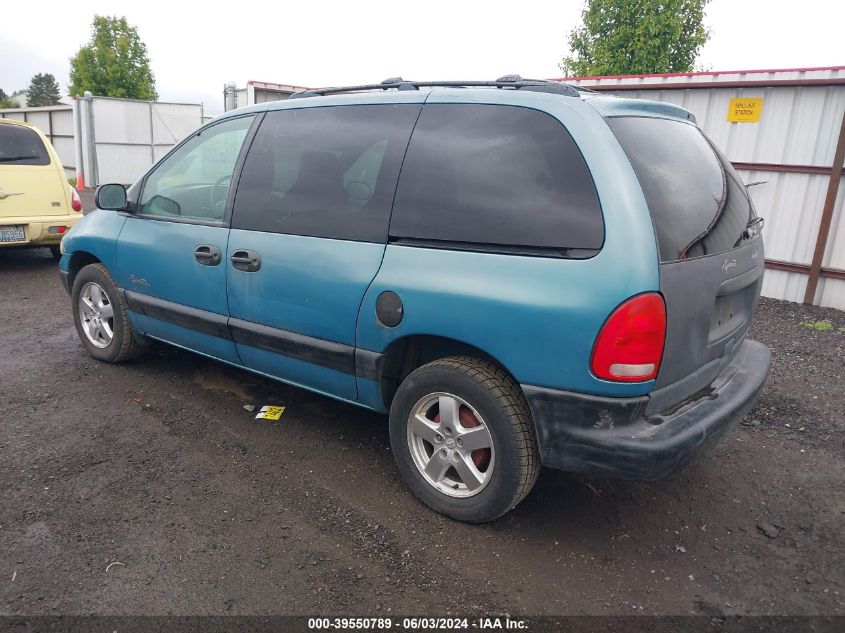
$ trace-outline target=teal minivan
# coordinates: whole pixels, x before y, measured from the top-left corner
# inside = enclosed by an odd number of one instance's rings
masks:
[[[97,193],[97,207],[63,239],[60,267],[81,341],[95,359],[115,363],[134,357],[151,338],[388,415],[391,441],[399,471],[418,498],[437,511],[462,521],[487,522],[514,508],[529,492],[543,466],[610,477],[651,480],[667,476],[720,436],[752,406],[769,372],[769,349],[745,337],[760,293],[764,264],[761,225],[741,179],[687,111],[672,104],[608,97],[562,84],[508,76],[492,82],[410,82],[398,78],[374,85],[316,90],[226,113],[195,131],[130,187],[103,185]]]

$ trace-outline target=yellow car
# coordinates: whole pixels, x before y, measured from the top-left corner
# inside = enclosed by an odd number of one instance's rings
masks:
[[[48,140],[38,129],[26,123],[8,119],[0,119],[0,247],[11,246],[38,246],[49,247],[54,257],[60,258],[59,244],[63,236],[82,216],[82,204],[77,192],[68,184],[61,161]]]

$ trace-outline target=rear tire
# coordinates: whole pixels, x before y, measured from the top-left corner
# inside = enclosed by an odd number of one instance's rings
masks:
[[[423,502],[436,511],[459,521],[478,523],[494,520],[512,509],[529,493],[537,478],[540,466],[538,448],[527,402],[518,384],[500,367],[488,361],[469,357],[452,357],[434,361],[412,372],[398,388],[390,410],[390,440],[396,463],[406,483]]]
[[[52,245],[48,247],[52,256],[56,261],[60,260],[62,255],[61,253],[60,246],[56,245]]]
[[[101,263],[86,265],[75,277],[71,293],[74,321],[80,340],[92,357],[105,362],[118,363],[135,357],[143,350],[135,336],[127,312],[127,307],[108,271]]]

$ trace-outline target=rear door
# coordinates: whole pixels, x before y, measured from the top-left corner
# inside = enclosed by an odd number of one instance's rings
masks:
[[[26,126],[0,123],[0,218],[43,216],[55,215],[68,213],[67,196],[67,185],[61,165],[53,159],[44,142],[36,131]]]
[[[419,104],[316,107],[267,112],[249,151],[238,183],[225,266],[228,278],[229,326],[244,365],[280,379],[349,400],[357,398],[354,357],[356,320],[363,295],[381,265],[392,203],[400,168],[413,126],[421,108]]]
[[[639,179],[652,217],[660,258],[660,288],[666,302],[667,332],[663,359],[647,413],[657,413],[668,409],[709,385],[736,353],[747,332],[759,296],[764,266],[763,246],[754,210],[744,185],[728,161],[694,124],[678,120],[643,117],[615,117],[607,120],[626,153]]]

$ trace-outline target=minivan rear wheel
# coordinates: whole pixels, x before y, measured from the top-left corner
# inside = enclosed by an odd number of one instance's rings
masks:
[[[500,367],[488,361],[469,357],[452,357],[434,361],[412,372],[401,384],[394,398],[390,413],[390,436],[392,449],[399,469],[407,484],[420,499],[437,512],[458,520],[475,523],[490,521],[508,512],[526,496],[535,483],[540,467],[537,445],[527,403],[518,384]]]
[[[75,277],[71,293],[74,321],[79,337],[89,354],[97,360],[114,363],[122,362],[138,355],[142,349],[134,334],[127,312],[127,307],[108,271],[102,264],[90,264],[81,269]]]

